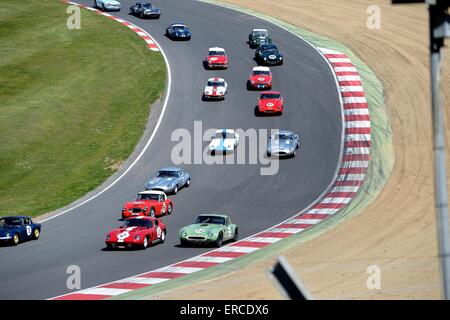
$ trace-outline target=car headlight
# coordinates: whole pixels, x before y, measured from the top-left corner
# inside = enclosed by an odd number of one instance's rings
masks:
[[[278,58],[281,60],[284,58],[281,56]]]
[[[167,185],[167,188],[172,188],[174,186],[173,183],[171,183]]]
[[[264,60],[267,60],[267,57],[264,57]]]
[[[208,238],[212,238],[213,236],[214,235],[210,232],[208,232],[207,235]]]
[[[147,211],[148,209],[149,208],[145,206],[143,209],[143,211]]]
[[[186,236],[187,238],[187,232],[182,232],[181,237],[185,238]]]
[[[107,241],[111,240],[110,239],[110,235],[107,235],[106,238]]]
[[[10,233],[6,233],[6,237],[10,237]]]
[[[135,240],[139,240],[142,238],[138,235],[136,235],[135,238]]]

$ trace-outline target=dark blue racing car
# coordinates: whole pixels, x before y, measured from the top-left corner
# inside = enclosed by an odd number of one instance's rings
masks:
[[[36,240],[39,238],[41,229],[41,224],[33,222],[31,218],[26,216],[12,216],[8,217],[0,217],[0,242],[10,244],[14,246],[22,242],[29,240]]]
[[[171,39],[174,40],[190,40],[191,38],[191,32],[189,28],[184,24],[180,23],[173,23],[167,27],[166,30],[166,36]]]

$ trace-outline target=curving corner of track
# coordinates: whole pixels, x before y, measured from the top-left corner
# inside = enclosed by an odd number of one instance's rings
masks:
[[[251,253],[306,230],[311,228],[334,215],[347,206],[351,200],[355,197],[365,178],[369,164],[370,156],[371,134],[369,109],[359,73],[348,57],[340,52],[324,48],[317,48],[328,62],[332,69],[340,92],[344,128],[342,154],[334,180],[319,200],[306,209],[290,218],[268,229],[239,241],[180,262],[161,268],[124,279],[53,298],[51,300],[101,300],[181,277],[213,267]],[[134,30],[147,41],[152,39],[143,37],[144,31],[123,20],[97,10],[98,13],[116,20]]]
[[[92,7],[87,6],[66,0],[60,0],[68,4],[74,5],[92,11],[96,13],[114,20],[131,29],[132,30],[142,38],[147,44],[149,49],[153,51],[160,51],[160,50],[154,39],[146,32],[140,28],[129,22],[119,18],[115,16]]]

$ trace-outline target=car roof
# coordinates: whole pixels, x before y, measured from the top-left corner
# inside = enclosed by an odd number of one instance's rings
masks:
[[[151,4],[151,2],[136,2],[136,4]]]
[[[216,130],[216,133],[226,132],[229,133],[235,133],[235,130],[233,129],[220,129]]]
[[[0,219],[5,218],[22,218],[20,219],[28,218],[32,218],[28,216],[0,216]]]
[[[256,32],[268,32],[268,30],[266,29],[254,29],[251,31]]]
[[[182,169],[177,167],[164,167],[166,168],[161,168],[157,171],[159,172],[160,171],[174,171],[179,172],[177,171],[182,171]]]
[[[257,66],[253,68],[253,71],[270,71],[270,68],[268,67],[261,66]]]
[[[171,26],[177,26],[186,27],[186,25],[182,23],[172,23]]]
[[[224,214],[201,214],[199,215],[198,216],[198,217],[203,216],[208,216],[221,217],[228,218],[228,216]]]
[[[213,81],[223,82],[226,81],[222,78],[218,78],[216,77],[214,78],[210,78],[209,77],[208,82]]]
[[[219,47],[212,47],[207,50],[209,51],[221,51],[225,52],[225,50],[223,48]]]
[[[156,190],[145,190],[147,191],[142,191],[138,193],[139,195],[146,194],[153,194],[164,195],[166,194],[162,191]]]
[[[287,134],[285,135],[291,134],[295,134],[291,131],[287,130],[280,130],[279,129],[278,134]]]
[[[124,220],[126,221],[127,220],[137,219],[142,220],[148,220],[152,221],[157,220],[156,218],[148,216],[139,216],[135,217],[131,217]]]
[[[281,96],[281,92],[277,91],[265,91],[261,92],[261,95],[266,94],[280,94]]]

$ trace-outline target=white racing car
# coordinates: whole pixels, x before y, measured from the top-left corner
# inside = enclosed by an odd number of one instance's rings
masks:
[[[224,154],[231,152],[237,147],[239,140],[239,135],[232,129],[220,129],[216,131],[214,137],[213,135],[209,146],[209,150],[212,156],[218,152]]]
[[[207,85],[205,87],[203,94],[203,100],[217,100],[217,99],[221,100],[225,99],[225,95],[227,92],[227,88],[228,86],[226,82],[223,78],[219,78],[215,77],[217,78],[212,78],[208,79]]]
[[[113,0],[94,0],[94,8],[98,8],[102,10],[103,11],[120,11],[121,7],[121,5],[119,1]]]

